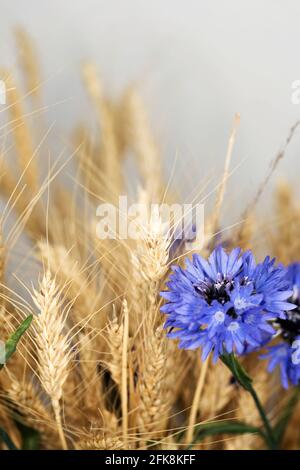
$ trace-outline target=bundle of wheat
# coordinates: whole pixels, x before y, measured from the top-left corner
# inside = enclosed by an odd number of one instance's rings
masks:
[[[69,141],[73,147],[69,159],[62,154],[48,165],[47,172],[41,155],[49,154],[47,139],[50,129],[42,129],[41,121],[35,128],[29,118],[44,111],[41,89],[41,80],[34,49],[28,36],[20,29],[17,33],[25,89],[23,93],[10,71],[2,71],[1,76],[7,85],[7,103],[1,112],[8,118],[2,128],[0,191],[2,199],[0,255],[1,290],[0,339],[5,341],[15,326],[29,314],[34,314],[33,323],[22,338],[17,351],[0,373],[0,426],[16,447],[26,449],[28,429],[35,432],[36,439],[30,441],[33,449],[170,449],[201,448],[234,449],[263,448],[266,444],[260,433],[260,416],[250,397],[233,374],[222,362],[201,361],[199,353],[178,348],[178,343],[168,340],[161,309],[163,301],[159,293],[164,289],[173,263],[179,270],[183,259],[196,252],[206,256],[221,242],[228,248],[235,246],[260,251],[268,246],[268,252],[287,264],[299,259],[300,211],[287,185],[281,185],[276,196],[278,220],[274,232],[263,228],[255,215],[255,209],[265,187],[286,149],[276,157],[268,174],[236,226],[226,230],[221,217],[239,116],[235,117],[226,155],[223,174],[216,188],[214,209],[206,218],[201,247],[198,240],[187,244],[174,238],[177,229],[175,220],[166,228],[160,214],[149,210],[152,204],[175,202],[175,194],[163,174],[160,153],[136,88],[130,86],[116,103],[105,95],[100,78],[91,63],[84,66],[83,78],[95,112],[99,131],[96,136],[82,123]],[[293,392],[283,390],[277,375],[267,378],[266,365],[254,355],[241,359],[253,379],[269,421],[273,425],[284,410]],[[117,204],[118,197],[127,194],[145,209],[146,216],[141,220],[134,214],[121,214],[127,222],[136,225],[139,237],[120,238],[120,227],[113,225],[111,236],[100,237],[96,229],[98,204]],[[292,412],[293,433],[288,428],[281,440],[286,449],[298,446],[300,410],[295,401]],[[125,161],[133,155],[138,174],[136,186],[125,168]],[[72,185],[66,183],[66,164],[72,167]],[[201,187],[193,202],[201,202]],[[244,421],[252,423],[247,430],[240,425]],[[286,147],[295,133],[293,127],[287,140]],[[0,445],[4,450],[8,445],[5,439]]]

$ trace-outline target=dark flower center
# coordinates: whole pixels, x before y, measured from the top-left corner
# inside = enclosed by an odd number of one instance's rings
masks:
[[[281,327],[281,334],[282,338],[290,344],[292,344],[297,336],[300,335],[300,300],[298,299],[291,298],[290,301],[296,304],[297,308],[288,312],[287,313],[287,319],[277,319],[276,323]]]
[[[214,282],[207,280],[202,280],[195,284],[194,283],[194,288],[197,293],[210,305],[215,300],[223,305],[230,301],[230,297],[229,293],[233,290],[234,286],[234,279],[223,278],[220,274],[220,279]],[[247,286],[250,282],[248,277],[244,277],[237,280],[241,286]],[[227,314],[228,315],[233,318],[238,318],[238,315],[233,307],[228,309]]]
[[[197,293],[201,295],[202,299],[203,297],[210,306],[213,300],[217,300],[219,302],[223,305],[230,300],[228,292],[233,289],[233,280],[224,279],[214,283],[205,280],[201,281],[196,285],[194,287]]]

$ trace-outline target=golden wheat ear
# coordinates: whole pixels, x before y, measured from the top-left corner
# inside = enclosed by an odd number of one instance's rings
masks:
[[[38,378],[43,388],[51,400],[57,425],[58,432],[63,449],[67,449],[67,441],[64,434],[61,416],[61,406],[60,402],[63,396],[63,386],[68,376],[70,365],[73,355],[69,333],[66,322],[68,312],[64,311],[61,298],[61,293],[58,288],[55,280],[51,275],[49,271],[44,273],[39,284],[39,290],[34,289],[32,295],[33,301],[38,310],[33,326],[34,335],[34,339],[38,361]]]

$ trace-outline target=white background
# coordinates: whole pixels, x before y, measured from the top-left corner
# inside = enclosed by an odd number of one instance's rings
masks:
[[[200,184],[206,175],[221,175],[228,136],[234,112],[241,113],[241,124],[234,152],[233,166],[240,165],[232,178],[228,195],[228,209],[232,210],[232,200],[236,206],[247,202],[266,172],[269,163],[279,150],[290,128],[300,116],[300,105],[291,104],[291,83],[300,78],[300,2],[296,0],[225,0],[108,0],[0,0],[0,58],[3,65],[14,67],[15,57],[12,29],[17,23],[23,25],[35,40],[40,53],[45,82],[45,102],[50,105],[46,118],[62,132],[69,131],[77,121],[85,118],[88,107],[79,76],[80,62],[85,59],[93,59],[101,72],[108,91],[116,97],[129,82],[136,81],[146,103],[156,135],[163,149],[167,177],[170,173],[177,152],[179,158],[176,167],[177,179],[185,190],[191,190],[191,184]],[[288,176],[293,185],[298,185],[299,175],[300,129],[273,181],[281,174]],[[51,106],[60,101],[65,101],[59,105]]]

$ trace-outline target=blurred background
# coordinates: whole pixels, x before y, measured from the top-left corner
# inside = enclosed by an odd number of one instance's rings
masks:
[[[299,26],[300,4],[297,0],[267,0],[262,1],[216,0],[109,0],[53,0],[49,1],[31,0],[0,0],[0,49],[1,65],[14,69],[16,58],[13,29],[17,25],[23,26],[36,42],[42,66],[47,119],[62,133],[69,133],[75,123],[90,117],[90,105],[83,88],[80,73],[80,66],[83,60],[92,60],[96,63],[108,93],[117,98],[125,86],[134,82],[143,96],[155,134],[163,153],[167,179],[175,166],[175,178],[187,198],[192,186],[200,184],[206,176],[221,177],[228,138],[235,112],[241,113],[241,121],[235,145],[232,164],[235,169],[228,192],[227,211],[232,212],[231,202],[235,200],[235,209],[250,200],[267,171],[270,162],[282,147],[291,127],[300,117],[300,104],[292,104],[292,83],[300,79],[300,30]],[[281,174],[287,177],[297,187],[300,167],[300,133],[299,129],[272,181],[273,185]]]

